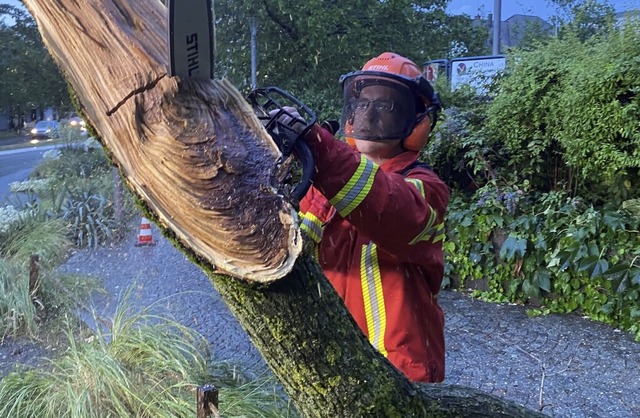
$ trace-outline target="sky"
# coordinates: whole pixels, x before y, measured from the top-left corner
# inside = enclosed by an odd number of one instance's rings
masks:
[[[505,20],[515,14],[522,14],[538,16],[546,20],[556,13],[556,7],[550,6],[548,1],[544,0],[501,0],[501,20]],[[493,12],[495,0],[451,0],[447,9],[448,13],[453,15],[466,14],[473,17],[479,14],[484,17]],[[617,12],[634,9],[640,9],[640,0],[609,0],[609,3],[613,5]]]

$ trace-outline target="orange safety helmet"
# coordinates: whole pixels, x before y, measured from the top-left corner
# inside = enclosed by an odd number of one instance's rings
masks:
[[[361,71],[355,71],[341,76],[340,81],[344,96],[344,105],[340,125],[347,142],[354,145],[355,139],[376,140],[403,139],[403,147],[408,150],[418,151],[428,142],[430,133],[437,120],[437,114],[441,107],[438,95],[414,62],[395,53],[387,52],[366,62]],[[364,112],[373,102],[373,107],[380,112],[394,112],[392,124],[378,123],[376,128],[372,128],[365,122],[358,123],[355,118],[359,111]],[[382,86],[391,92],[386,95],[392,100],[368,100],[359,97],[363,88],[374,86]]]

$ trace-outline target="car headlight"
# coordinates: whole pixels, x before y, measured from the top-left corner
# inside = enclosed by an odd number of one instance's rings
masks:
[[[35,128],[34,127],[31,131],[32,134],[37,134],[37,129]]]

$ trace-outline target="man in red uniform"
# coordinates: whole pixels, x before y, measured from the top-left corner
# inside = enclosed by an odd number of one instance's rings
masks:
[[[444,219],[449,197],[447,186],[425,165],[417,161],[419,151],[427,142],[436,119],[439,102],[430,84],[425,80],[416,64],[396,54],[385,53],[366,63],[362,70],[344,75],[341,79],[344,96],[344,105],[340,125],[347,142],[336,140],[330,132],[315,124],[305,138],[315,159],[314,185],[301,202],[302,229],[316,245],[318,263],[373,346],[413,381],[442,382],[445,370],[444,315],[436,299],[443,276],[443,257]]]

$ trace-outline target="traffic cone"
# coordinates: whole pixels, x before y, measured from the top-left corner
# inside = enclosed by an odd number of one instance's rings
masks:
[[[138,236],[138,240],[136,246],[146,246],[155,245],[152,234],[150,221],[143,216],[141,220],[140,231]]]

